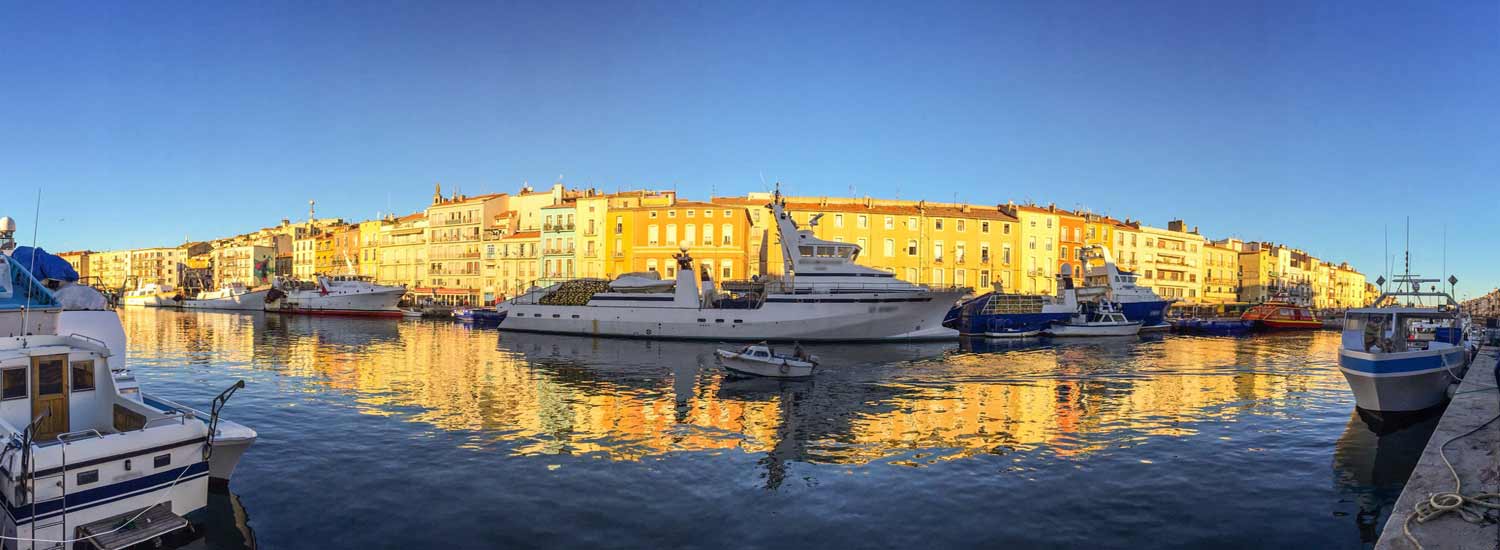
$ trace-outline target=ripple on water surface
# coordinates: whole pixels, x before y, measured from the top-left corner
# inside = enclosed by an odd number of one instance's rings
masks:
[[[239,547],[245,515],[255,540],[267,547],[413,547],[439,541],[465,546],[793,546],[918,547],[1019,545],[1033,547],[1362,547],[1372,541],[1436,420],[1377,436],[1353,413],[1352,399],[1334,365],[1337,334],[1321,332],[1236,338],[1156,337],[1056,343],[1029,341],[807,346],[825,362],[816,379],[806,382],[725,379],[715,365],[713,344],[509,334],[435,321],[323,318],[234,313],[125,310],[130,362],[148,390],[201,406],[238,377],[247,381],[225,413],[256,428],[262,436],[237,470],[232,489],[244,507],[215,507],[204,546]]]

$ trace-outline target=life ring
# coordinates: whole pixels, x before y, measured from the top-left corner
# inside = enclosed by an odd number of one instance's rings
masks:
[[[784,360],[780,366],[780,374],[788,374],[790,370],[789,366]]]

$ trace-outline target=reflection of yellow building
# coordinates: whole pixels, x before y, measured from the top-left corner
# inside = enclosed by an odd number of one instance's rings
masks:
[[[812,232],[820,239],[858,244],[862,250],[856,261],[860,264],[892,273],[903,280],[921,284],[970,287],[982,292],[997,283],[1011,290],[1018,276],[1020,264],[1016,251],[1019,235],[1015,218],[996,206],[857,198],[786,197],[786,207],[800,227],[807,229],[812,218],[822,214]],[[782,261],[779,239],[767,206],[771,201],[770,194],[752,193],[748,197],[714,198],[713,203],[747,208],[751,224],[751,237],[744,245],[758,273],[762,264],[768,273],[780,273]]]

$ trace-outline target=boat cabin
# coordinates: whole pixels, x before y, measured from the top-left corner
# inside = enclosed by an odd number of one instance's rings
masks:
[[[1423,350],[1460,345],[1462,335],[1458,327],[1454,310],[1426,308],[1371,308],[1352,310],[1346,314],[1342,335],[1342,346],[1346,349],[1375,353],[1392,353]]]

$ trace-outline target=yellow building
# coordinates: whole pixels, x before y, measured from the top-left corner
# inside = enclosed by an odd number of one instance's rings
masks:
[[[499,294],[507,298],[516,296],[536,285],[538,280],[542,277],[540,265],[540,244],[541,232],[536,230],[525,230],[512,233],[500,239],[496,274],[494,284]]]
[[[293,239],[292,276],[297,279],[306,281],[311,280],[316,272],[316,252],[317,236],[310,234]]]
[[[1184,305],[1203,304],[1201,275],[1202,269],[1202,248],[1207,241],[1193,227],[1190,231],[1181,220],[1172,220],[1166,229],[1141,225],[1140,236],[1142,240],[1139,284],[1144,284],[1164,298],[1177,299]]]
[[[377,277],[380,263],[380,246],[381,228],[391,222],[387,219],[360,222],[357,226],[358,230],[358,242],[357,271],[360,276],[373,278]]]
[[[1015,291],[1031,294],[1056,294],[1055,269],[1058,262],[1058,248],[1057,240],[1061,225],[1055,206],[1043,207],[1032,205],[1008,205],[1006,210],[1015,217],[1020,228],[1018,246],[1020,252],[1016,287],[1007,287]]]
[[[129,250],[129,276],[132,286],[139,288],[147,284],[176,287],[181,286],[181,267],[187,256],[186,251],[178,248],[145,248]]]
[[[410,290],[426,286],[427,255],[427,244],[426,240],[427,222],[425,212],[420,212],[401,217],[390,219],[379,228],[379,239],[378,265],[375,277],[380,284],[406,285]]]
[[[633,191],[605,194],[589,189],[576,199],[576,211],[577,215],[575,259],[577,276],[588,278],[611,278],[620,274],[611,271],[607,252],[616,236],[612,232],[609,213],[612,209],[639,207],[644,203],[663,204],[669,202],[661,197],[675,196],[675,192]]]
[[[669,279],[676,277],[676,263],[673,258],[685,246],[700,269],[711,274],[719,281],[747,278],[750,261],[745,245],[751,225],[745,208],[733,205],[691,201],[678,201],[671,195],[662,195],[664,201],[644,200],[642,206],[611,208],[607,215],[615,221],[614,234],[607,253],[611,273],[618,274],[633,272],[654,271]]]
[[[271,283],[274,272],[275,247],[248,244],[244,245],[217,248],[212,251],[213,287],[218,288],[235,283],[241,284],[251,288]]]
[[[817,225],[810,228],[819,239],[857,244],[862,249],[856,263],[889,272],[906,281],[937,286],[967,286],[983,292],[998,284],[1010,290],[1019,278],[1020,260],[1017,252],[1020,232],[1017,219],[1001,207],[951,203],[885,200],[868,198],[786,197],[786,209],[801,228],[808,228],[813,217],[821,215]],[[773,197],[764,193],[752,193],[745,197],[715,197],[713,203],[746,208],[751,234],[744,247],[751,264],[751,274],[780,272],[782,263],[780,243],[768,207]]]
[[[1239,290],[1239,252],[1226,241],[1203,244],[1201,281],[1203,285],[1203,303],[1212,304],[1229,304],[1238,302]]]
[[[83,284],[90,284],[96,282],[90,277],[94,277],[90,270],[90,255],[98,253],[91,251],[69,251],[56,254],[71,265],[78,274]]]
[[[90,255],[90,269],[101,285],[107,288],[123,291],[131,290],[135,288],[130,280],[130,250],[114,250],[100,252]]]

